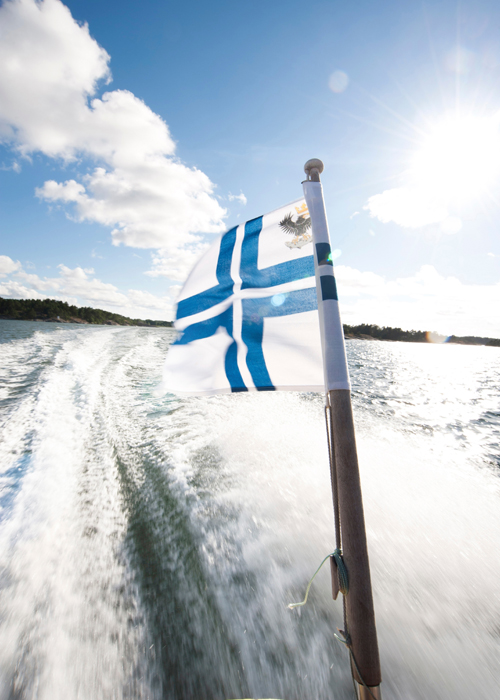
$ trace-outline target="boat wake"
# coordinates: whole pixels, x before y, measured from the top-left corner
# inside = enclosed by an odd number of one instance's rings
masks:
[[[342,621],[341,601],[332,602],[327,567],[316,578],[306,607],[291,612],[286,605],[303,598],[307,582],[323,557],[335,548],[322,397],[305,394],[268,393],[183,399],[156,395],[164,357],[174,333],[168,329],[77,327],[0,321],[8,341],[0,344],[2,359],[0,470],[0,698],[51,700],[234,698],[240,697],[353,698],[347,652],[332,636]],[[499,676],[500,563],[496,554],[500,542],[499,403],[494,391],[500,376],[500,355],[495,348],[405,345],[349,341],[348,348],[382,666],[384,698],[494,698]]]

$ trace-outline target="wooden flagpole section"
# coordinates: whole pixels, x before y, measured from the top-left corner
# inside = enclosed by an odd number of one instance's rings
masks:
[[[343,560],[347,570],[349,582],[348,592],[345,596],[346,640],[350,652],[353,677],[357,682],[359,700],[380,700],[381,673],[369,565],[362,498],[347,366],[342,326],[338,309],[328,229],[320,179],[323,165],[319,159],[312,159],[303,167],[309,178],[303,184],[312,224],[318,299],[325,371],[325,380],[330,406],[330,436],[337,483],[337,507],[339,511]]]
[[[329,392],[331,419],[331,436],[333,457],[336,465],[338,502],[340,517],[343,559],[347,569],[349,581],[349,591],[345,597],[347,629],[351,642],[351,648],[355,663],[351,660],[354,678],[359,684],[360,698],[369,700],[370,695],[362,682],[369,686],[372,695],[377,699],[381,697],[378,686],[381,682],[381,673],[371,585],[363,507],[350,394],[350,390],[334,390]]]

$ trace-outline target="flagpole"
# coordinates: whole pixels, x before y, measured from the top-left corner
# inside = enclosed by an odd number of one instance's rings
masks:
[[[348,591],[344,596],[345,625],[344,640],[350,651],[352,673],[356,682],[360,700],[380,699],[381,673],[371,583],[361,489],[344,336],[339,312],[331,249],[320,175],[323,170],[323,163],[318,159],[312,159],[305,164],[304,169],[308,177],[303,183],[304,194],[311,219],[313,238],[316,279],[327,401],[330,418],[329,424],[332,466],[332,486],[334,494],[334,504],[340,523],[342,556],[348,575]]]

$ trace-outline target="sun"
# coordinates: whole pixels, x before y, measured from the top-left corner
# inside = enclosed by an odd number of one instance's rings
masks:
[[[487,117],[452,115],[434,125],[423,138],[421,145],[412,160],[411,171],[416,185],[443,195],[452,200],[463,202],[476,199],[487,193],[500,173],[500,112],[493,116]]]

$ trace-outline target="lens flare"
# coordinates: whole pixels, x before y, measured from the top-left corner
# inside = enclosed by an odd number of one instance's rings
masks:
[[[331,75],[329,79],[329,86],[333,93],[340,93],[344,92],[347,87],[349,83],[349,79],[348,75],[344,72],[340,70],[335,70]]]
[[[436,332],[428,332],[430,331],[426,332],[426,339],[428,343],[438,344],[442,344],[448,342],[450,336],[446,336],[438,333]]]
[[[271,304],[276,307],[277,307],[281,306],[284,302],[286,298],[286,294],[280,293],[282,294],[277,294],[272,297],[271,300]]]

